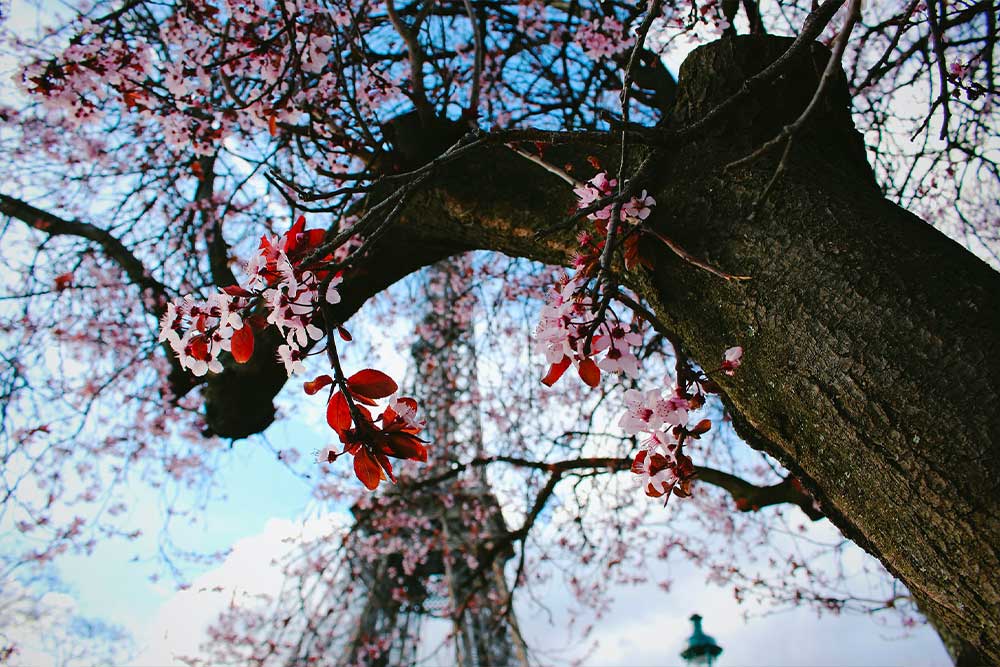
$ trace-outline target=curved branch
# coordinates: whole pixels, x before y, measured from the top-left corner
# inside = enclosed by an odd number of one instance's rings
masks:
[[[0,213],[19,220],[30,226],[51,236],[63,235],[80,237],[96,243],[108,257],[112,260],[123,270],[130,281],[144,291],[150,290],[153,299],[143,299],[144,305],[149,312],[159,317],[165,312],[167,297],[167,288],[152,276],[141,261],[117,238],[107,231],[90,223],[66,220],[18,199],[0,193]]]
[[[31,227],[52,236],[74,236],[92,241],[102,250],[104,254],[119,266],[131,282],[140,288],[142,305],[146,311],[158,319],[164,315],[169,298],[167,287],[152,276],[141,260],[118,239],[106,230],[86,222],[66,220],[23,201],[0,193],[0,214],[20,220]],[[162,347],[170,363],[171,368],[168,378],[170,392],[175,399],[183,396],[199,383],[181,366],[167,344]]]
[[[753,281],[727,283],[657,247],[652,249],[655,271],[619,272],[694,360],[710,367],[734,342],[747,350],[739,374],[717,379],[742,436],[777,457],[819,502],[826,516],[933,606],[932,612],[992,659],[1000,659],[1000,627],[983,619],[1000,618],[1000,585],[992,574],[1000,568],[1000,377],[996,317],[1000,309],[1000,275],[944,235],[881,197],[850,115],[846,81],[838,77],[822,106],[796,141],[787,173],[752,222],[746,220],[774,168],[766,159],[722,175],[722,167],[776,135],[809,105],[830,53],[816,45],[800,50],[764,90],[745,92],[749,82],[789,53],[789,39],[749,37],[723,40],[697,50],[682,69],[675,114],[662,134],[694,141],[655,161],[643,184],[659,203],[648,224],[712,265],[754,275]],[[432,255],[484,248],[558,265],[570,266],[577,245],[572,228],[539,239],[538,230],[554,228],[576,204],[565,183],[500,146],[482,145],[441,166],[410,199],[393,229],[374,244],[359,271],[346,315],[367,298]],[[607,155],[600,145],[567,138],[568,144],[547,150],[547,158],[587,174],[587,155]],[[648,157],[651,148],[635,140],[632,165]]]
[[[499,455],[473,459],[463,465],[457,465],[438,475],[413,481],[408,486],[411,490],[433,486],[456,476],[468,469],[482,467],[497,463],[504,463],[517,467],[533,469],[550,473],[550,478],[533,505],[539,511],[529,512],[528,519],[512,539],[522,539],[527,533],[534,519],[544,506],[544,502],[554,491],[556,485],[566,473],[577,470],[594,470],[605,469],[609,472],[618,472],[630,470],[632,460],[627,457],[585,457],[552,462],[537,461],[520,457]],[[757,486],[737,476],[708,467],[696,466],[696,480],[721,488],[729,493],[741,512],[756,512],[765,507],[786,503],[796,505],[811,519],[815,521],[825,517],[817,507],[813,499],[793,476],[787,477],[777,484],[766,486]]]

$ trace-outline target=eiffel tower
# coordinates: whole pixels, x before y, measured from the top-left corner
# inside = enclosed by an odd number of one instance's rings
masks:
[[[405,545],[432,545],[417,561],[408,560],[409,547],[356,570],[355,584],[361,589],[361,608],[357,613],[351,638],[337,665],[347,666],[398,667],[416,664],[427,647],[422,631],[429,619],[449,619],[452,629],[428,664],[453,664],[459,667],[527,667],[526,649],[511,608],[511,596],[504,574],[504,565],[514,554],[499,504],[479,468],[456,475],[456,463],[482,454],[482,431],[476,407],[476,352],[470,323],[460,305],[467,299],[466,259],[449,259],[428,269],[424,282],[429,310],[418,328],[418,341],[411,349],[418,380],[414,393],[420,398],[422,416],[426,419],[425,437],[431,441],[431,459],[414,480],[400,484],[376,500],[376,505],[354,508],[358,541],[391,537],[380,533],[379,518],[396,508],[412,520],[404,531],[393,527],[391,538]]]

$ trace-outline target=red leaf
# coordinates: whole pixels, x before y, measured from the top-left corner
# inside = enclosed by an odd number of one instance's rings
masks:
[[[254,294],[238,285],[230,285],[221,288],[225,293],[231,296],[238,297],[250,297],[254,296]]]
[[[321,375],[310,381],[304,382],[304,390],[309,395],[313,395],[319,392],[319,391],[333,382],[333,378],[328,375]]]
[[[650,475],[655,475],[671,466],[668,459],[661,454],[655,453],[650,456],[649,465],[649,471]]]
[[[299,236],[304,233],[305,223],[305,217],[301,214],[288,231],[284,234],[285,244],[285,251],[288,256],[292,255],[298,246]]]
[[[376,401],[365,396],[352,392],[352,396],[355,402],[365,405],[374,406],[377,404]]]
[[[396,458],[416,460],[422,462],[427,462],[427,452],[426,448],[416,436],[402,432],[388,434],[385,449],[385,453]]]
[[[202,336],[193,336],[189,344],[189,355],[195,359],[201,361],[206,361],[209,359],[208,340]]]
[[[352,336],[347,329],[342,326],[338,326],[337,329],[338,333],[343,340],[348,342],[352,341]]]
[[[393,484],[398,483],[393,471],[391,463],[385,455],[381,453],[375,453],[375,457],[381,468],[386,473],[382,477],[384,480],[386,474]]]
[[[627,271],[634,271],[639,262],[639,258],[638,235],[633,234],[626,237],[624,244],[624,262]]]
[[[361,482],[370,490],[375,490],[383,477],[383,472],[381,467],[365,448],[360,448],[356,454],[354,460],[354,467],[356,475]]]
[[[551,365],[549,370],[545,377],[541,380],[544,385],[551,387],[559,380],[571,363],[569,356],[564,356],[562,360]]]
[[[308,248],[313,248],[318,246],[322,243],[326,236],[326,230],[319,228],[307,230],[303,232],[303,236],[301,240],[302,244]]]
[[[67,289],[72,285],[74,276],[72,272],[66,272],[55,277],[54,281],[56,290],[61,291]]]
[[[596,364],[593,360],[588,358],[581,362],[578,369],[581,378],[588,386],[596,388],[600,383],[601,372]]]
[[[343,441],[343,435],[351,426],[352,420],[349,408],[345,397],[342,392],[338,391],[333,395],[328,403],[327,414],[327,420],[332,429],[336,431]]]
[[[648,497],[657,498],[663,496],[664,492],[658,489],[651,483],[646,485],[645,493]],[[669,496],[670,488],[668,488],[665,493]]]
[[[372,369],[364,369],[348,378],[347,382],[352,394],[371,399],[385,398],[397,391],[398,387],[395,381],[383,372]]]
[[[268,126],[269,132],[272,137],[278,134],[276,117],[272,113],[268,118]]]
[[[247,362],[252,356],[254,349],[254,337],[252,327],[248,325],[245,325],[234,332],[231,341],[231,353],[235,361],[242,364]]]
[[[636,455],[631,465],[631,472],[635,474],[644,474],[644,464],[647,454],[647,450],[641,450]]]
[[[689,434],[697,439],[701,435],[707,432],[711,429],[712,423],[710,419],[703,419],[692,429],[689,430]]]
[[[122,95],[125,105],[130,109],[140,107],[138,95],[132,91],[124,91]]]

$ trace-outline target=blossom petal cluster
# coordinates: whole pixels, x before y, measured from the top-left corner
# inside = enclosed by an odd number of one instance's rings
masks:
[[[635,38],[626,34],[624,25],[613,16],[606,16],[582,22],[575,35],[574,41],[578,43],[588,57],[595,60],[603,60],[624,52],[634,44]]]
[[[573,189],[574,194],[578,197],[578,208],[582,209],[590,207],[612,196],[618,184],[617,179],[609,178],[607,171],[601,171],[588,181],[582,185]],[[619,215],[621,220],[635,225],[648,218],[657,201],[644,189],[639,196],[634,196],[622,204]],[[614,204],[610,203],[605,206],[588,214],[588,218],[592,220],[609,220],[613,214]]]
[[[315,259],[326,235],[321,229],[306,230],[304,217],[300,217],[286,234],[262,238],[258,249],[245,267],[249,277],[245,284],[226,287],[201,302],[189,296],[169,303],[161,324],[160,342],[167,342],[186,368],[197,375],[224,370],[218,355],[223,351],[230,352],[236,362],[245,363],[253,353],[253,325],[262,328],[272,324],[285,339],[276,354],[289,375],[304,371],[302,360],[311,344],[325,337],[325,330],[316,324],[322,304],[339,304],[342,277],[320,268],[335,260],[331,253]],[[305,392],[312,395],[329,386],[332,390],[327,403],[327,420],[345,448],[341,452],[329,446],[318,453],[319,463],[331,463],[344,452],[353,455],[355,475],[371,491],[384,479],[396,480],[389,458],[427,461],[425,442],[417,435],[425,425],[417,419],[418,404],[413,398],[394,396],[378,417],[373,417],[369,407],[397,392],[396,382],[383,372],[368,368],[344,379],[336,362],[336,378],[324,374],[304,384]],[[349,334],[339,326],[342,337],[349,341]]]
[[[633,460],[632,473],[639,475],[641,486],[649,497],[659,497],[669,494],[680,482],[683,496],[687,494],[686,485],[693,476],[694,468],[690,458],[683,453],[683,439],[693,434],[707,431],[710,424],[699,423],[694,430],[688,430],[689,411],[697,407],[698,403],[687,397],[677,386],[664,396],[659,389],[641,392],[632,388],[626,392],[624,398],[626,410],[618,423],[628,435],[645,434],[640,443],[641,449]]]
[[[669,498],[671,493],[683,497],[690,495],[689,485],[696,475],[696,468],[683,449],[686,442],[692,438],[698,439],[712,428],[712,421],[704,418],[691,426],[690,421],[691,412],[704,405],[706,393],[718,392],[717,386],[702,372],[689,369],[684,373],[678,373],[678,383],[665,393],[660,390],[641,391],[634,389],[627,390],[624,395],[625,411],[618,424],[627,435],[641,435],[640,448],[633,461],[631,471],[639,477],[640,484],[647,496]],[[727,375],[733,375],[742,360],[743,347],[735,346],[725,351],[721,368]]]
[[[597,386],[600,380],[600,372],[623,373],[630,377],[636,376],[640,367],[631,347],[641,344],[643,337],[624,322],[602,322],[594,326],[596,316],[592,309],[592,299],[586,295],[586,280],[578,276],[553,287],[541,312],[535,335],[536,351],[541,352],[551,366],[543,382],[551,387],[573,363],[577,368],[580,376],[589,386]],[[604,356],[597,361],[593,358],[600,354]]]
[[[218,355],[223,351],[230,352],[238,363],[245,363],[253,355],[254,339],[251,323],[257,328],[274,325],[286,342],[277,349],[277,357],[289,375],[304,371],[303,361],[308,346],[324,337],[324,331],[316,323],[321,303],[320,289],[325,303],[332,305],[340,301],[339,286],[343,279],[316,268],[330,258],[324,258],[307,267],[305,261],[324,239],[326,233],[320,229],[305,230],[305,217],[300,217],[284,235],[262,238],[258,249],[245,266],[249,279],[244,286],[227,286],[200,302],[189,295],[169,303],[162,319],[159,341],[168,343],[183,367],[198,376],[224,369]]]
[[[579,245],[573,267],[587,275],[594,275],[598,268],[599,260],[605,246],[608,233],[608,223],[614,213],[615,203],[612,201],[600,208],[596,208],[602,202],[613,198],[618,181],[609,177],[606,171],[600,171],[593,178],[573,190],[578,200],[578,209],[588,210],[586,218],[594,222],[595,229],[593,233],[586,231],[579,236]],[[642,190],[641,194],[621,203],[619,217],[621,221],[631,226],[625,230],[623,249],[626,269],[631,271],[640,264],[652,267],[651,262],[643,256],[639,246],[639,238],[643,230],[641,225],[651,214],[656,201],[646,190]]]
[[[235,334],[247,327],[241,315],[246,300],[240,297],[234,297],[224,292],[212,293],[205,301],[195,299],[189,295],[169,303],[160,323],[159,342],[168,344],[178,358],[181,366],[196,376],[203,376],[208,372],[221,372],[223,367],[218,357],[222,351],[231,352]],[[238,335],[235,340],[240,341],[244,335]]]

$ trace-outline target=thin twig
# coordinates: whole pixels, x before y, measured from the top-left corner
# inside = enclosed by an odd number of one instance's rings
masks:
[[[645,231],[658,239],[663,243],[680,258],[694,266],[728,281],[746,281],[751,279],[751,276],[736,275],[730,274],[720,270],[693,256],[672,240],[655,229],[648,228],[644,228]]]
[[[540,157],[519,148],[513,144],[506,144],[508,148],[520,156],[540,166],[547,171],[555,175],[567,183],[575,188],[580,188],[586,185],[585,183],[576,179],[565,171],[547,162]]]
[[[472,88],[470,94],[469,111],[471,115],[469,119],[470,123],[475,124],[478,117],[478,112],[482,72],[485,46],[483,41],[483,37],[477,17],[470,0],[463,0],[472,27],[475,46]]]

